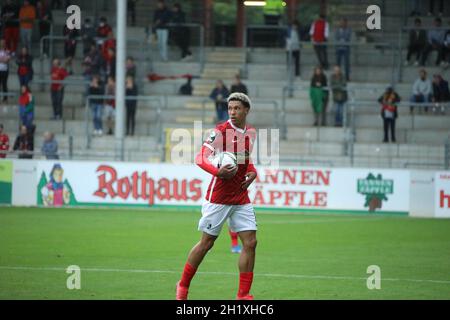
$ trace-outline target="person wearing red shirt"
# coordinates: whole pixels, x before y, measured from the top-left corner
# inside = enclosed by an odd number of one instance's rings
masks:
[[[105,40],[110,32],[112,32],[112,28],[111,27],[107,22],[107,21],[106,17],[101,17],[99,23],[99,25],[96,31],[97,35],[97,38],[101,38],[97,42],[98,45],[102,45],[104,40]]]
[[[203,232],[201,240],[191,249],[184,268],[181,279],[176,285],[176,300],[187,300],[190,283],[204,257],[212,247],[219,234],[225,222],[229,219],[230,228],[239,234],[243,246],[239,261],[239,289],[237,295],[237,300],[253,300],[250,290],[253,280],[253,272],[255,259],[256,239],[256,233],[257,227],[254,209],[249,198],[247,189],[257,176],[256,170],[251,161],[250,156],[256,136],[256,130],[245,122],[251,107],[251,102],[247,95],[240,93],[233,93],[227,98],[229,120],[219,124],[211,134],[196,157],[196,164],[213,176],[206,193],[206,197],[202,207],[202,217],[199,222],[198,229]],[[217,168],[210,162],[209,157],[221,152],[233,152],[237,159],[237,166],[226,165]]]
[[[311,41],[313,42],[314,48],[321,67],[326,70],[328,70],[329,66],[327,54],[327,47],[326,43],[328,39],[329,35],[329,25],[324,14],[320,14],[319,19],[315,20],[312,24],[310,30]]]
[[[112,31],[108,34],[108,35],[107,39],[104,42],[102,46],[102,55],[105,62],[106,63],[110,63],[112,59],[112,57],[110,53],[110,49],[112,49],[114,52],[116,48],[116,40]]]
[[[64,87],[63,83],[57,82],[52,82],[51,87],[51,97],[54,115],[53,119],[57,120],[62,119],[63,109]],[[53,66],[51,70],[51,81],[62,81],[66,79],[69,75],[69,73],[66,69],[62,67],[59,59],[53,59]]]
[[[3,124],[0,124],[0,158],[6,158],[6,152],[10,151],[9,150],[9,136],[3,132],[4,129]]]

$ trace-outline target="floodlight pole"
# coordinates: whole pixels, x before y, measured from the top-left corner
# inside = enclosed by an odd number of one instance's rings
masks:
[[[124,122],[125,100],[125,71],[126,49],[126,30],[127,8],[127,1],[121,0],[116,0],[117,32],[116,70],[116,116],[115,127],[116,149],[116,160],[124,161]]]

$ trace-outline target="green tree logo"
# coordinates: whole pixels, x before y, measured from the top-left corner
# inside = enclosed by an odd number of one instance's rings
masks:
[[[357,186],[357,192],[365,196],[366,200],[364,206],[369,208],[369,212],[373,212],[382,208],[382,201],[389,201],[386,195],[393,194],[394,189],[394,185],[393,180],[389,179],[383,179],[381,174],[378,174],[375,178],[375,174],[369,173],[366,179],[358,179]]]

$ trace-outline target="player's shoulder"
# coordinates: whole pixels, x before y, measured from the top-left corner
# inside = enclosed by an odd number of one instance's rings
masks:
[[[222,133],[225,132],[226,132],[226,130],[231,128],[231,126],[230,126],[228,121],[224,121],[226,122],[221,122],[216,124],[215,130]]]

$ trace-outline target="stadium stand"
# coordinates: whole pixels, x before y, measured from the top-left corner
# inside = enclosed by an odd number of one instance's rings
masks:
[[[280,142],[280,163],[287,164],[399,168],[445,168],[450,132],[450,110],[417,114],[410,114],[408,103],[413,82],[417,77],[417,67],[403,65],[406,56],[407,34],[405,29],[399,37],[400,29],[414,25],[414,17],[409,17],[400,1],[328,1],[329,8],[340,8],[330,13],[334,17],[346,16],[354,32],[355,45],[351,50],[352,76],[348,87],[354,103],[348,103],[347,124],[344,128],[314,126],[308,91],[313,67],[318,63],[311,44],[303,43],[301,51],[301,77],[292,82],[292,95],[288,94],[288,77],[285,48],[243,47],[245,48],[199,46],[193,37],[191,47],[194,58],[190,61],[180,61],[178,47],[169,45],[169,62],[161,62],[155,43],[147,42],[146,27],[154,9],[148,1],[138,1],[136,9],[136,27],[127,27],[128,40],[127,55],[135,57],[138,68],[139,93],[153,98],[138,103],[136,130],[135,136],[125,138],[125,160],[158,162],[167,160],[167,149],[171,147],[168,133],[175,128],[192,128],[193,122],[203,120],[206,126],[213,127],[215,114],[213,103],[207,98],[218,77],[230,88],[235,74],[240,73],[249,90],[249,96],[256,102],[249,121],[258,128],[285,128],[286,136]],[[113,136],[92,137],[92,124],[83,99],[85,89],[82,74],[82,42],[79,43],[73,65],[73,75],[69,77],[65,92],[64,115],[61,121],[49,120],[52,116],[49,76],[50,57],[41,56],[38,38],[35,34],[32,51],[35,74],[32,86],[36,101],[35,114],[36,129],[35,149],[40,150],[46,130],[56,134],[61,158],[109,160],[117,159]],[[382,120],[377,99],[392,82],[402,99],[397,126],[397,144],[383,144]],[[7,133],[13,138],[18,132],[18,116],[17,97],[10,97],[8,104],[0,105],[0,117]],[[380,4],[383,9],[382,31],[367,31],[361,20],[369,4]],[[193,96],[180,96],[177,91],[185,82],[184,78],[148,81],[146,76],[151,73],[168,76],[193,75]],[[66,16],[63,10],[54,10],[54,34],[61,35]],[[16,64],[10,62],[9,89],[14,94],[19,92]],[[95,12],[96,16],[107,16],[110,24],[114,27],[114,8],[108,8],[108,4],[100,4]],[[428,64],[426,68],[430,76],[439,72],[446,80],[450,78],[450,71]],[[55,40],[53,49],[54,57],[63,57],[63,41]],[[335,63],[334,48],[330,47],[328,54],[331,66]],[[430,26],[433,18],[423,16],[422,26]],[[334,115],[330,103],[327,116],[331,125]],[[443,25],[447,27],[450,20],[449,15],[442,17]],[[88,9],[87,16],[94,18],[93,9]],[[73,1],[82,5],[90,1]],[[396,48],[401,40],[401,51]],[[430,62],[435,57],[432,52]]]

